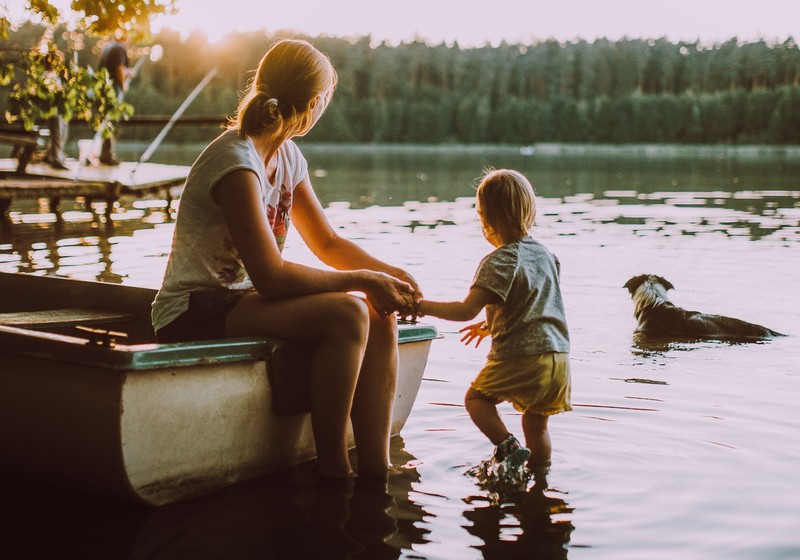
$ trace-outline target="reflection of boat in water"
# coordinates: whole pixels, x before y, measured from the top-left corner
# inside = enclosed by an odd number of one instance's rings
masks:
[[[82,558],[125,558],[130,560],[160,558],[272,558],[303,559],[363,558],[388,560],[407,556],[429,539],[424,519],[430,515],[413,498],[413,487],[421,477],[411,463],[415,460],[404,448],[403,438],[399,436],[391,440],[391,459],[394,465],[405,465],[389,478],[388,485],[375,482],[338,487],[315,484],[311,464],[306,464],[291,470],[251,479],[196,498],[154,508],[131,508],[73,493],[60,492],[47,488],[32,489],[20,487],[19,480],[5,478],[0,483],[6,507],[16,513],[4,525],[2,550],[25,551],[15,556],[30,558],[60,557],[65,549]]]
[[[412,484],[420,478],[415,468],[406,466],[390,477],[388,484],[371,481],[350,486],[314,485],[311,469],[303,466],[291,473],[257,478],[193,500],[152,509],[128,558],[180,557],[190,550],[196,550],[201,557],[240,558],[331,559],[357,558],[384,560],[406,557],[402,552],[413,554],[413,547],[426,543],[427,533],[423,521],[427,514],[412,498]],[[401,437],[392,439],[392,462],[403,464],[402,454],[407,457]]]
[[[181,344],[154,344],[148,315],[155,290],[50,277],[1,273],[0,288],[5,295],[0,306],[0,385],[5,403],[0,409],[0,442],[4,450],[3,471],[53,484],[104,495],[115,499],[158,505],[175,501],[262,474],[277,471],[312,459],[315,454],[309,415],[303,411],[303,395],[291,380],[302,379],[303,362],[310,358],[309,346],[257,338],[220,340]],[[400,325],[400,370],[391,432],[399,433],[413,406],[436,329],[428,325]],[[275,404],[297,401],[295,409],[278,414]]]

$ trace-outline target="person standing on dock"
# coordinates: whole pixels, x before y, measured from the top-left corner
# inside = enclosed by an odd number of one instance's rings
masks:
[[[46,154],[44,160],[47,163],[53,168],[59,170],[67,170],[63,148],[67,140],[69,128],[67,121],[60,114],[56,114],[48,119],[49,137]]]
[[[163,283],[153,303],[153,326],[159,342],[177,342],[232,337],[265,337],[306,342],[313,355],[309,369],[311,421],[317,452],[316,473],[320,480],[353,478],[347,445],[348,427],[351,421],[356,444],[358,476],[386,478],[389,470],[389,438],[398,364],[396,310],[408,315],[421,295],[414,279],[405,271],[376,258],[332,228],[312,187],[306,160],[293,138],[306,135],[325,111],[339,79],[328,57],[306,41],[285,39],[276,43],[265,53],[229,127],[206,147],[192,166],[183,191]],[[285,259],[281,253],[292,222],[311,251],[329,268],[302,265]],[[349,292],[363,292],[365,298]]]
[[[54,114],[47,119],[47,124],[49,131],[49,136],[44,161],[54,169],[66,171],[67,167],[65,160],[64,147],[68,138],[69,126],[67,121],[62,114],[63,110],[60,106]],[[67,79],[67,65],[64,54],[53,43],[50,52],[54,55],[53,60],[60,61],[48,73],[56,85],[55,90],[63,93]],[[52,35],[47,35],[51,41]],[[63,99],[65,95],[58,96]]]
[[[122,100],[125,91],[127,91],[128,79],[131,75],[129,69],[129,58],[124,38],[114,39],[105,45],[101,53],[99,68],[107,70],[111,78],[118,100]],[[106,165],[119,165],[115,152],[116,137],[112,136],[103,140],[99,161]]]

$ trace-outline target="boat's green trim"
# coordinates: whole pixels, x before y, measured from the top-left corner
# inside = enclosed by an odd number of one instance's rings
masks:
[[[263,359],[275,347],[280,344],[279,341],[260,338],[246,339],[213,340],[191,343],[148,345],[147,349],[139,346],[129,346],[127,352],[121,356],[119,368],[137,370],[142,370],[195,365],[228,363],[233,362],[252,361]]]
[[[260,360],[266,358],[281,342],[277,340],[258,338],[212,340],[192,343],[164,344],[120,345],[112,347],[106,347],[87,344],[87,339],[13,327],[0,326],[0,355],[5,354],[21,355],[116,370],[142,370]],[[436,328],[430,325],[400,323],[399,328],[399,343],[403,344],[434,339],[437,335]]]
[[[398,325],[398,334],[399,344],[415,342],[427,340],[431,340],[438,337],[437,329],[434,326],[420,323],[408,323],[400,322]]]

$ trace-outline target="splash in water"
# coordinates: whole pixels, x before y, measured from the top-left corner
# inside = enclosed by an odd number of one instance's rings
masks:
[[[524,463],[515,467],[507,465],[505,461],[496,461],[493,457],[483,461],[467,470],[465,474],[475,479],[479,487],[488,493],[488,498],[492,504],[497,505],[527,491],[529,485],[534,476],[534,472],[528,469]]]

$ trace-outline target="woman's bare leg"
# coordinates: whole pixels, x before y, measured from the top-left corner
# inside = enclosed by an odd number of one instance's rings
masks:
[[[367,346],[357,384],[351,417],[356,443],[359,474],[378,476],[386,476],[389,464],[389,442],[393,402],[396,389],[398,360],[397,333],[397,325],[395,316],[391,315],[387,318],[382,318],[370,308],[370,322]]]
[[[292,298],[268,299],[256,294],[246,295],[226,317],[226,336],[266,336],[291,340],[312,340],[319,343],[310,367],[310,381],[312,424],[317,451],[317,469],[320,474],[331,476],[348,476],[353,472],[348,457],[346,434],[355,391],[367,341],[369,322],[368,306],[362,299],[342,293],[325,293]]]

